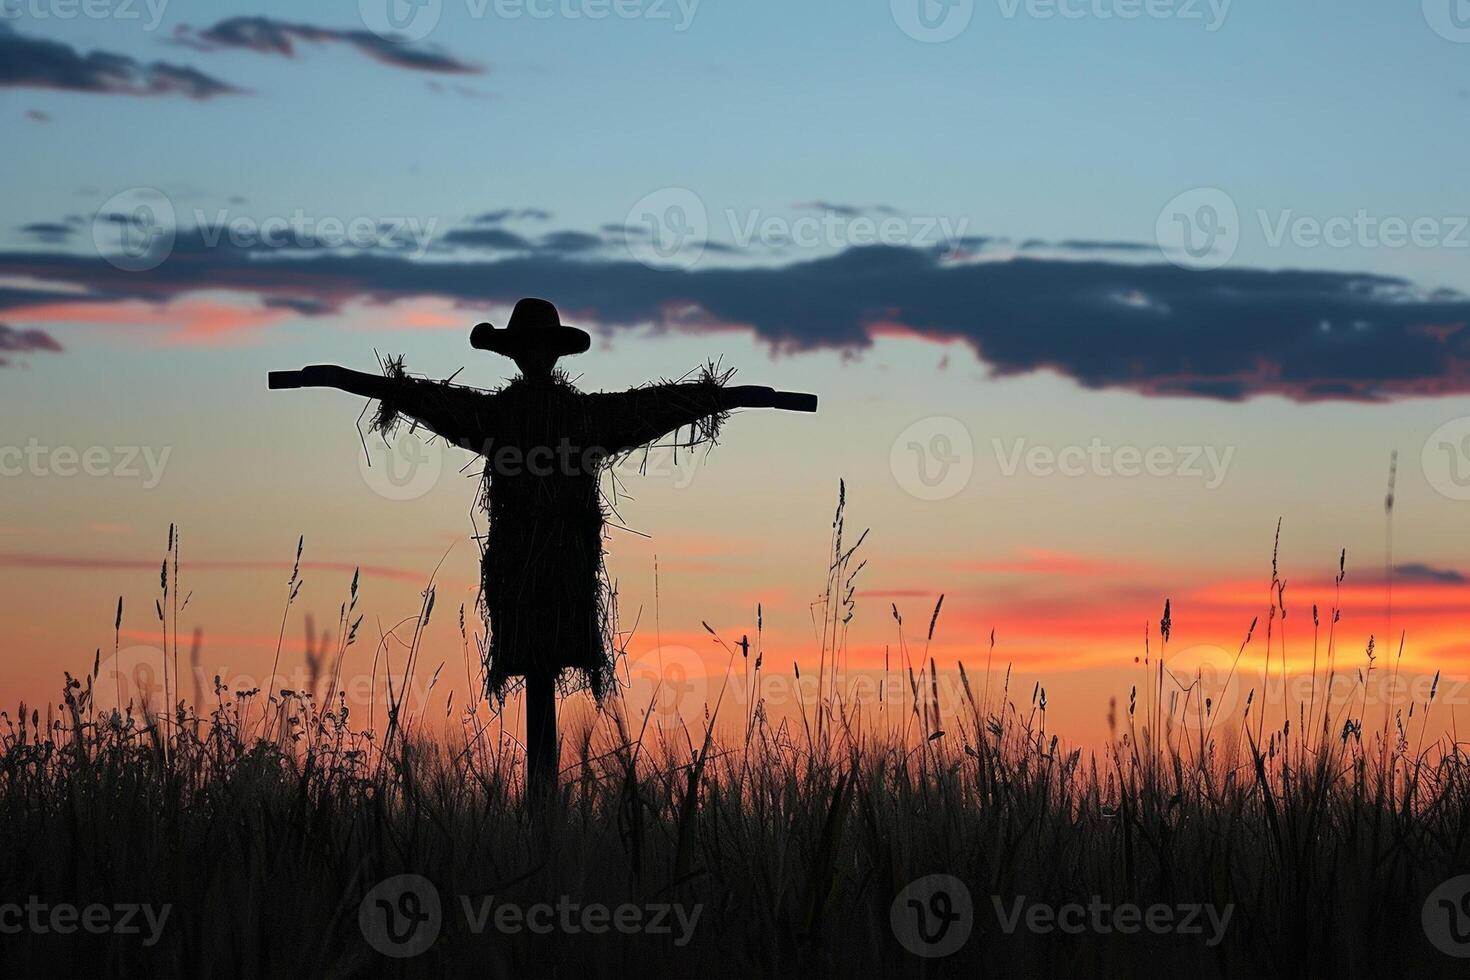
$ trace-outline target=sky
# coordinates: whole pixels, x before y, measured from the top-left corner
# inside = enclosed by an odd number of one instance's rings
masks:
[[[1261,669],[1268,620],[1293,672],[1311,663],[1314,602],[1349,672],[1363,665],[1369,636],[1410,676],[1444,673],[1442,723],[1469,699],[1470,570],[1470,232],[1463,118],[1470,109],[1470,15],[1448,0],[1419,4],[1076,0],[789,2],[698,0],[442,0],[324,5],[2,0],[0,114],[7,135],[0,214],[0,615],[7,652],[0,698],[37,704],[114,647],[145,651],[162,643],[153,604],[171,523],[183,544],[183,630],[202,629],[201,676],[265,677],[283,634],[283,662],[300,664],[306,618],[331,631],[358,566],[366,621],[346,670],[368,674],[379,635],[415,613],[430,575],[439,588],[426,659],[451,665],[435,692],[464,691],[457,605],[475,622],[475,468],[465,452],[411,436],[390,445],[358,431],[362,400],[331,391],[267,392],[266,372],[326,361],[376,371],[376,355],[404,355],[411,371],[490,388],[514,366],[466,343],[476,321],[502,323],[519,296],[548,297],[595,342],[565,366],[586,390],[618,390],[722,360],[744,382],[818,393],[816,416],[740,412],[708,453],[659,450],[618,470],[618,523],[607,545],[629,649],[628,677],[674,661],[698,682],[685,710],[718,688],[733,642],[760,629],[770,664],[819,665],[818,631],[840,481],[849,543],[865,529],[844,664],[855,673],[929,653],[941,671],[1010,663],[1017,700],[1045,686],[1054,727],[1082,742],[1102,733],[1109,697],[1125,700],[1156,648],[1165,599],[1181,664],[1230,665],[1256,619],[1244,664]],[[288,580],[302,536],[305,586],[281,625]],[[1287,616],[1271,620],[1273,548]],[[1268,711],[1290,713],[1288,692],[1268,697]]]

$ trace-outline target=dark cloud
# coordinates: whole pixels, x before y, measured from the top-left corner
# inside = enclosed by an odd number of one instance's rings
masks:
[[[1157,251],[1157,245],[1134,242],[1108,241],[1100,241],[1069,239],[1056,242],[1050,246],[1059,250],[1078,252],[1094,252],[1101,251],[1124,252],[1145,252],[1152,253]]]
[[[25,115],[28,120],[43,123],[47,123],[51,121],[51,116],[43,111],[32,109],[26,111]]]
[[[43,352],[60,353],[63,348],[50,334],[38,329],[17,329],[0,322],[0,367],[10,366],[10,355]]]
[[[1402,279],[1364,274],[1228,268],[1201,274],[1166,264],[1020,256],[1001,261],[955,262],[930,249],[875,246],[778,266],[730,267],[707,262],[685,271],[651,269],[618,253],[566,254],[516,236],[504,256],[441,257],[417,262],[391,252],[311,253],[273,257],[223,245],[207,248],[197,232],[181,233],[168,260],[144,275],[121,271],[92,255],[29,251],[0,253],[0,275],[84,290],[68,301],[164,300],[203,290],[234,291],[305,312],[329,312],[350,301],[383,302],[418,297],[447,298],[471,310],[528,295],[552,296],[570,315],[611,328],[652,323],[687,329],[741,325],[778,349],[865,349],[879,332],[898,326],[926,339],[964,342],[999,376],[1052,370],[1089,388],[1233,401],[1271,393],[1299,401],[1360,400],[1470,393],[1470,297],[1445,291],[1427,292]],[[13,291],[0,294],[0,310],[31,304]],[[500,232],[494,228],[461,228],[447,236]]]
[[[967,248],[982,249],[998,243],[1004,243],[1007,239],[991,236],[962,236],[953,240],[952,244],[959,247]]]
[[[607,243],[603,237],[578,231],[566,230],[551,232],[534,240],[504,228],[495,226],[485,227],[483,221],[480,226],[454,229],[441,236],[440,245],[488,251],[549,253],[566,255],[591,253],[604,247]]]
[[[522,208],[520,209],[499,209],[483,213],[473,218],[471,223],[480,225],[493,224],[499,224],[512,220],[529,220],[544,221],[548,220],[554,215],[549,211],[537,208]]]
[[[0,310],[11,310],[29,306],[68,302],[78,298],[74,292],[57,290],[20,288],[0,286]]]
[[[382,63],[405,69],[435,73],[480,74],[484,69],[458,59],[436,48],[389,40],[365,30],[345,30],[277,20],[261,16],[242,16],[226,19],[197,32],[186,25],[177,29],[175,39],[180,43],[201,51],[236,49],[294,57],[299,42],[316,44],[343,43]]]
[[[598,236],[576,231],[564,231],[551,232],[542,237],[538,245],[540,250],[564,254],[586,253],[597,250],[605,244],[603,239]]]
[[[793,207],[800,210],[818,210],[836,215],[841,217],[852,218],[871,213],[890,215],[901,213],[896,209],[887,205],[864,206],[836,203],[819,200],[796,203]]]
[[[639,225],[603,224],[599,230],[604,244],[612,246],[631,246],[635,244],[642,245],[649,242],[652,234],[649,228]],[[735,255],[739,250],[722,242],[705,242],[704,251],[711,253]]]
[[[1410,581],[1452,584],[1465,583],[1466,577],[1456,570],[1437,568],[1421,563],[1397,564],[1394,568],[1395,575],[1404,580]]]
[[[324,315],[334,311],[334,306],[330,303],[308,298],[283,296],[269,296],[263,298],[262,303],[265,307],[286,309],[304,316]]]
[[[444,234],[441,240],[446,245],[496,251],[531,251],[534,247],[532,242],[523,236],[505,229],[496,227],[475,227],[454,229]]]
[[[52,244],[58,244],[63,242],[76,232],[72,225],[53,222],[35,222],[22,226],[19,230],[24,234],[32,237],[43,243]]]
[[[142,63],[124,55],[103,51],[94,51],[84,54],[67,44],[18,35],[7,25],[0,24],[0,87],[31,87],[103,94],[148,95],[182,95],[196,99],[207,99],[219,95],[240,93],[239,89],[193,68],[162,62]]]

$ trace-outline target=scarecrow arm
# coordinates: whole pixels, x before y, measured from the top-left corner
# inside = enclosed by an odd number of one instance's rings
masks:
[[[331,387],[367,397],[380,399],[392,393],[394,381],[381,375],[373,375],[355,371],[334,365],[312,365],[297,371],[270,371],[268,378],[269,389],[276,390],[309,387]]]
[[[740,386],[722,389],[723,393],[731,399],[729,408],[773,408],[781,410],[813,413],[817,412],[818,398],[815,394],[782,391],[760,386]]]
[[[816,412],[816,395],[780,391],[760,386],[723,386],[714,381],[704,381],[653,385],[620,393],[595,394],[587,396],[594,427],[599,431],[603,448],[614,454],[649,443],[686,426],[694,428],[688,444],[706,441],[714,436],[727,413],[737,408],[774,408],[793,411]]]
[[[488,405],[493,396],[470,389],[402,374],[384,376],[360,372],[334,365],[313,365],[297,371],[270,372],[268,385],[272,390],[308,387],[331,387],[381,402],[373,427],[383,431],[390,430],[403,415],[457,445],[469,448],[484,444],[489,417]]]

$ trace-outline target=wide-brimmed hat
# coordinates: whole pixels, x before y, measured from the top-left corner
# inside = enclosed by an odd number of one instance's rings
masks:
[[[506,327],[498,329],[489,323],[481,323],[474,327],[471,334],[471,346],[477,349],[490,351],[514,358],[523,355],[535,354],[559,356],[572,355],[587,351],[590,346],[590,335],[581,329],[561,324],[557,308],[547,300],[535,298],[523,298],[516,303]]]

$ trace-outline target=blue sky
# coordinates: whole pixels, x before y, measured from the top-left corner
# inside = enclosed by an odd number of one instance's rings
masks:
[[[1414,250],[1268,248],[1254,210],[1311,214],[1437,215],[1466,192],[1464,114],[1470,110],[1470,49],[1438,37],[1412,5],[1232,3],[1216,32],[1202,4],[1199,19],[1043,19],[1005,16],[1000,0],[979,3],[965,32],[942,45],[916,42],[900,32],[886,3],[725,3],[704,0],[683,32],[671,3],[668,19],[589,20],[471,17],[465,2],[447,2],[427,43],[486,67],[486,74],[436,80],[470,87],[484,98],[429,92],[430,75],[389,69],[339,46],[304,47],[295,60],[243,52],[197,53],[167,42],[181,24],[201,28],[242,10],[217,3],[168,4],[158,30],[145,32],[140,21],[38,18],[24,13],[15,28],[75,45],[194,65],[255,94],[197,102],[181,99],[95,99],[85,95],[19,90],[5,96],[25,149],[10,165],[25,168],[26,191],[0,205],[10,226],[96,205],[82,192],[162,185],[202,206],[240,196],[265,213],[303,206],[331,213],[402,213],[449,221],[484,207],[525,204],[555,210],[558,226],[586,228],[620,220],[635,200],[659,186],[690,186],[716,213],[728,208],[780,213],[807,199],[890,205],[909,213],[964,219],[980,234],[1149,241],[1158,212],[1176,192],[1203,185],[1226,189],[1247,215],[1241,261],[1412,274],[1430,285],[1465,285],[1463,263]],[[313,11],[323,25],[361,29],[353,4]],[[25,126],[14,118],[28,107],[46,111],[58,124]],[[266,4],[250,12],[297,20],[299,5]]]

